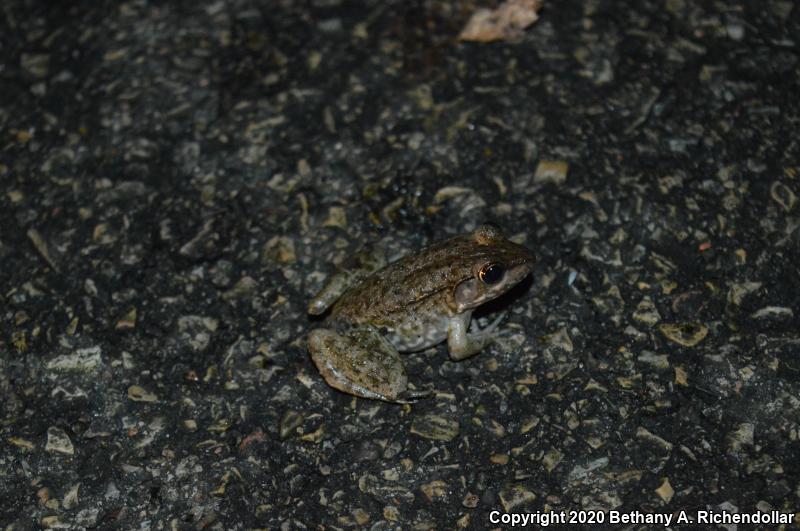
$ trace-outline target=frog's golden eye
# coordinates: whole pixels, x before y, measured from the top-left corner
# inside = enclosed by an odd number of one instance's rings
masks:
[[[503,279],[505,273],[505,269],[502,265],[494,263],[490,263],[483,266],[479,272],[479,278],[483,283],[491,285],[497,283]]]

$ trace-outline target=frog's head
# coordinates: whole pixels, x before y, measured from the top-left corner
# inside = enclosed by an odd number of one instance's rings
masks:
[[[529,274],[536,260],[532,252],[522,246],[504,238],[496,226],[487,224],[480,226],[464,237],[471,239],[470,251],[467,258],[470,262],[472,275],[456,285],[453,294],[453,301],[457,312],[467,311],[496,298],[509,290]]]

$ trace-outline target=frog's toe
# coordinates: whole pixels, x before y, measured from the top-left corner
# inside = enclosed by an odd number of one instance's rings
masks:
[[[505,319],[508,314],[507,312],[503,311],[489,324],[483,328],[479,328],[478,324],[476,319],[473,319],[471,324],[475,329],[474,333],[479,334],[493,334],[497,328],[500,323]]]
[[[369,328],[356,328],[343,332],[327,329],[316,329],[309,334],[308,347],[314,362],[324,379],[331,387],[356,396],[395,402],[401,401],[401,397],[407,390],[407,376],[398,352],[376,329]]]
[[[399,403],[407,403],[409,404],[417,402],[418,400],[428,398],[432,396],[434,391],[431,387],[426,389],[416,390],[411,390],[407,389],[401,393],[395,401]]]

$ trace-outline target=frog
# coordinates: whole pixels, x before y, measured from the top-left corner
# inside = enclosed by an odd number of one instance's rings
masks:
[[[334,275],[308,305],[308,314],[318,317],[330,311],[322,327],[312,330],[307,337],[307,346],[314,364],[327,384],[335,389],[358,397],[402,404],[414,402],[433,393],[430,389],[410,389],[408,378],[400,353],[421,351],[446,341],[450,357],[455,361],[464,360],[480,352],[496,339],[495,329],[503,318],[502,314],[481,330],[471,317],[477,307],[506,293],[531,273],[536,257],[529,249],[506,238],[495,224],[482,224],[470,232],[441,241],[389,263],[377,248],[354,255],[349,266]]]

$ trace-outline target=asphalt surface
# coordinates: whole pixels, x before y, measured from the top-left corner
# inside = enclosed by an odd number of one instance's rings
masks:
[[[699,528],[698,513],[800,512],[800,116],[800,9],[794,1],[548,1],[534,24],[512,40],[484,43],[457,40],[476,2],[390,1],[202,1],[192,2],[4,2],[0,10],[0,518],[1,529],[485,529],[504,514],[585,511],[608,528],[651,529],[647,523],[610,523],[611,515],[685,515]],[[402,406],[350,397],[327,387],[308,356],[304,336],[320,323],[306,314],[307,303],[347,256],[375,245],[394,258],[491,220],[540,258],[531,278],[481,313],[479,324],[506,311],[497,342],[473,358],[453,363],[443,345],[403,358],[414,386],[435,388],[435,397]]]

